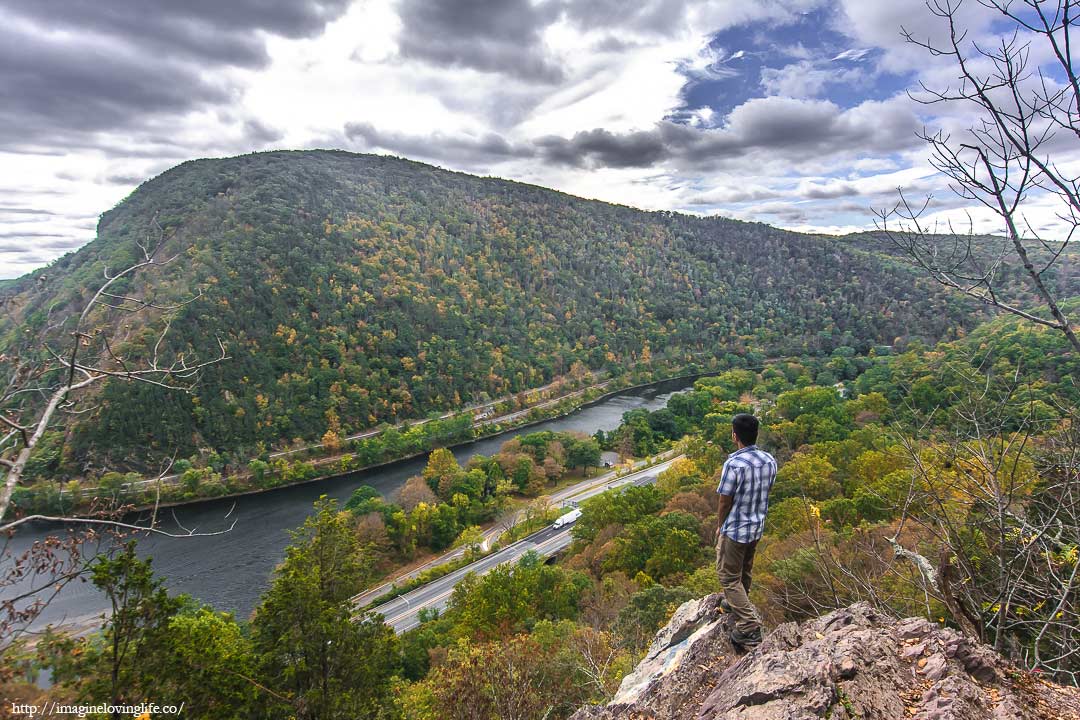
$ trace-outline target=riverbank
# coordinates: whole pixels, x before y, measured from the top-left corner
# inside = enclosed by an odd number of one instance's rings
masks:
[[[257,604],[287,546],[294,541],[290,532],[303,524],[321,495],[344,504],[359,485],[370,485],[388,499],[411,477],[422,473],[426,461],[423,457],[394,463],[373,470],[337,476],[319,482],[290,486],[237,498],[213,499],[184,505],[158,514],[159,528],[172,533],[230,531],[223,534],[182,537],[139,535],[138,554],[153,561],[154,573],[163,578],[171,594],[186,594],[245,619]],[[473,455],[493,456],[506,440],[520,434],[539,431],[592,433],[617,429],[625,412],[640,409],[655,411],[665,407],[673,394],[690,389],[691,380],[636,384],[644,387],[617,391],[566,416],[454,447],[452,452],[463,467]],[[70,622],[102,611],[109,602],[91,583],[71,583],[51,601],[35,627]],[[34,522],[20,527],[7,548],[13,556],[26,551],[36,542],[47,542],[50,536],[64,535],[64,525],[50,522]],[[0,600],[16,595],[19,585],[0,590]],[[145,523],[147,518],[132,516],[132,521]]]
[[[130,512],[174,508],[215,499],[235,499],[282,488],[306,485],[361,472],[374,470],[407,460],[422,457],[437,447],[457,447],[563,417],[620,393],[649,387],[660,383],[699,377],[715,372],[714,368],[706,369],[696,369],[687,374],[684,367],[669,377],[636,382],[633,374],[613,378],[551,398],[541,399],[531,405],[499,416],[477,420],[473,413],[478,409],[505,404],[507,399],[469,408],[455,415],[446,414],[435,419],[420,420],[376,432],[368,431],[344,441],[333,455],[315,455],[316,445],[266,456],[277,458],[270,462],[257,458],[249,462],[247,471],[223,474],[208,468],[186,468],[180,474],[154,479],[115,475],[122,481],[91,488],[76,487],[72,484],[40,483],[18,490],[14,502],[22,514],[81,516],[106,496],[113,507],[124,507]],[[387,436],[391,434],[400,448],[396,453]],[[528,392],[538,392],[556,385],[551,384]]]

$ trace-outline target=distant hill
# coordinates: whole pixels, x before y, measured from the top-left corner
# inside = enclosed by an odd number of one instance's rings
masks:
[[[135,466],[150,453],[213,451],[235,461],[294,438],[316,439],[333,426],[349,432],[542,385],[578,364],[617,373],[642,364],[673,370],[720,359],[827,352],[844,345],[860,351],[908,336],[934,341],[975,320],[970,308],[873,247],[864,250],[859,242],[786,232],[766,225],[632,209],[504,180],[469,176],[402,159],[331,151],[296,151],[186,162],[147,182],[101,218],[96,241],[2,290],[15,314],[0,321],[0,352],[39,338],[100,286],[103,268],[121,269],[136,258],[136,242],[164,232],[163,256],[180,254],[173,264],[135,278],[120,290],[164,304],[202,295],[174,312],[142,315],[100,314],[96,320],[116,333],[128,359],[147,354],[166,315],[171,316],[171,349],[190,353],[216,350],[216,336],[227,343],[232,360],[207,371],[191,397],[141,385],[112,382],[96,398],[96,411],[71,421],[65,458],[69,468]]]

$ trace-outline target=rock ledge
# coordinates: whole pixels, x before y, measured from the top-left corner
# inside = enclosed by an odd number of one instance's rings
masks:
[[[919,617],[896,621],[882,616],[865,604],[857,604],[804,623],[786,623],[768,634],[761,646],[745,656],[738,656],[728,641],[728,618],[718,611],[719,594],[684,603],[658,635],[635,670],[624,679],[616,696],[607,706],[581,708],[570,720],[683,720],[799,720],[819,717],[840,720],[863,718],[930,720],[1019,720],[1080,719],[1080,691],[1055,685],[1017,670],[990,649]]]

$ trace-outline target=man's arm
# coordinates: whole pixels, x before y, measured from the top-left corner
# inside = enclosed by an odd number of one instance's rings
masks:
[[[738,469],[729,462],[725,462],[721,474],[720,482],[717,488],[719,497],[717,534],[715,539],[719,541],[720,530],[731,510],[738,484]]]
[[[729,495],[720,495],[719,499],[718,514],[718,521],[715,540],[719,540],[720,529],[723,525],[733,505],[733,496]]]

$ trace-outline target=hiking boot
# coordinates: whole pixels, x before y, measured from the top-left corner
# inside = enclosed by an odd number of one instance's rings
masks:
[[[722,598],[719,603],[720,609],[725,613],[730,613],[732,609],[726,598]]]
[[[731,631],[729,638],[733,646],[744,651],[748,651],[760,645],[763,639],[762,631],[759,627],[750,631],[744,632],[736,628]]]

